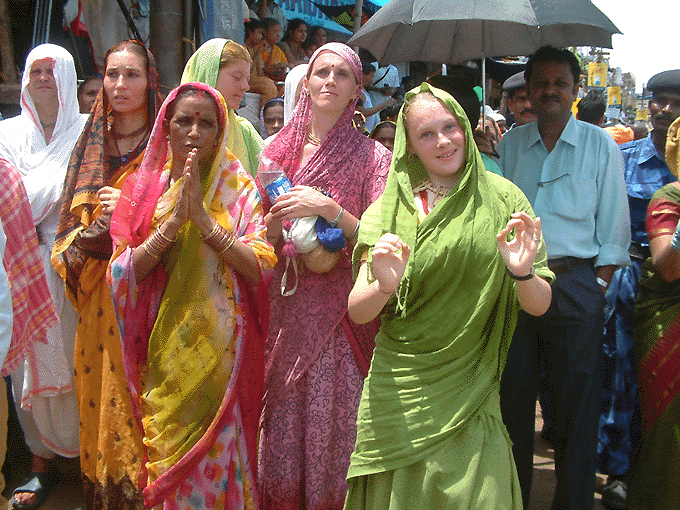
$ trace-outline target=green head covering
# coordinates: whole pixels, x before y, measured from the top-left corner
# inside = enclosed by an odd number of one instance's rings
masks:
[[[457,186],[443,199],[438,203],[436,209],[450,209],[453,214],[461,205],[466,203],[469,196],[477,187],[478,175],[484,165],[475,143],[469,121],[464,111],[451,95],[424,82],[420,87],[408,92],[398,118],[392,162],[384,193],[380,201],[382,209],[380,226],[363,222],[355,252],[355,271],[360,263],[360,257],[368,246],[373,246],[379,237],[386,232],[393,232],[412,248],[415,247],[418,216],[413,190],[416,185],[429,175],[419,158],[407,152],[407,137],[404,114],[404,108],[416,95],[429,93],[442,102],[455,116],[465,135],[465,154],[464,167],[459,170],[461,174]],[[399,291],[399,307],[403,310],[413,269],[414,257],[412,257],[406,269]]]
[[[221,56],[224,46],[231,40],[227,39],[215,38],[207,41],[191,56],[186,65],[181,79],[181,83],[194,82],[200,82],[215,87],[217,82],[217,78],[219,73]]]

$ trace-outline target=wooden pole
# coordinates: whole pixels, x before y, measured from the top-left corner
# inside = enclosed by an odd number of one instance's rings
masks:
[[[151,50],[156,58],[160,80],[161,92],[165,94],[178,85],[184,65],[182,46],[183,24],[183,0],[150,0],[150,26],[151,30],[150,43]]]
[[[0,58],[2,66],[0,71],[5,82],[14,83],[18,80],[15,63],[10,21],[9,14],[8,0],[0,0]]]

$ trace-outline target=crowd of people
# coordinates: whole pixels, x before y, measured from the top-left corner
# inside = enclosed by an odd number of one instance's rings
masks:
[[[261,0],[250,7],[262,20],[247,21],[245,46],[223,38],[206,41],[186,63],[180,85],[161,98],[154,57],[140,41],[124,40],[107,51],[102,72],[78,85],[72,56],[61,47],[43,43],[28,54],[22,80],[20,116],[0,122],[0,357],[3,375],[11,376],[14,402],[32,459],[30,476],[11,495],[14,509],[38,508],[50,493],[54,457],[79,457],[86,509],[295,509],[530,508],[536,400],[540,400],[557,467],[553,508],[592,509],[596,470],[610,476],[605,490],[612,504],[639,510],[680,506],[679,375],[680,192],[677,177],[680,155],[680,70],[663,72],[649,80],[651,134],[619,146],[602,127],[597,101],[582,98],[577,119],[572,112],[582,79],[579,63],[571,51],[544,46],[529,58],[525,71],[504,83],[514,124],[503,130],[470,85],[437,75],[401,96],[392,65],[378,70],[348,47],[293,19],[283,28],[271,1]],[[235,113],[248,89],[262,94],[259,128]],[[0,393],[0,443],[4,445],[7,399]]]

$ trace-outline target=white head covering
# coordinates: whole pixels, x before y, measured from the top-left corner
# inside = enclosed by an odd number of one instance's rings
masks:
[[[71,152],[86,122],[87,114],[80,114],[77,96],[77,81],[73,58],[69,52],[60,46],[49,44],[42,44],[33,49],[27,57],[22,79],[21,102],[21,115],[0,122],[0,156],[13,164],[22,175],[36,224],[43,220],[59,200]],[[55,126],[50,142],[46,143],[43,130],[36,108],[28,90],[31,68],[34,62],[48,58],[53,61],[53,72],[56,84],[59,107]]]
[[[299,84],[303,77],[307,74],[308,64],[300,64],[289,71],[285,80],[284,105],[284,125],[287,124],[292,116],[293,111],[296,105],[295,100],[295,94]]]

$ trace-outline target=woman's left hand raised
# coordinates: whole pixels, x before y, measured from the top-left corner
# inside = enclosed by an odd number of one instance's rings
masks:
[[[308,186],[296,185],[288,193],[281,195],[271,209],[271,213],[274,219],[282,221],[287,220],[292,220],[296,218],[316,215],[325,216],[329,214],[329,209],[335,205],[335,201],[331,198],[316,190]]]
[[[534,219],[525,212],[518,212],[512,214],[506,226],[501,232],[497,234],[497,243],[499,251],[509,271],[514,274],[522,276],[529,274],[534,262],[542,235],[540,218]],[[507,241],[507,236],[515,228],[515,237],[511,241]]]

